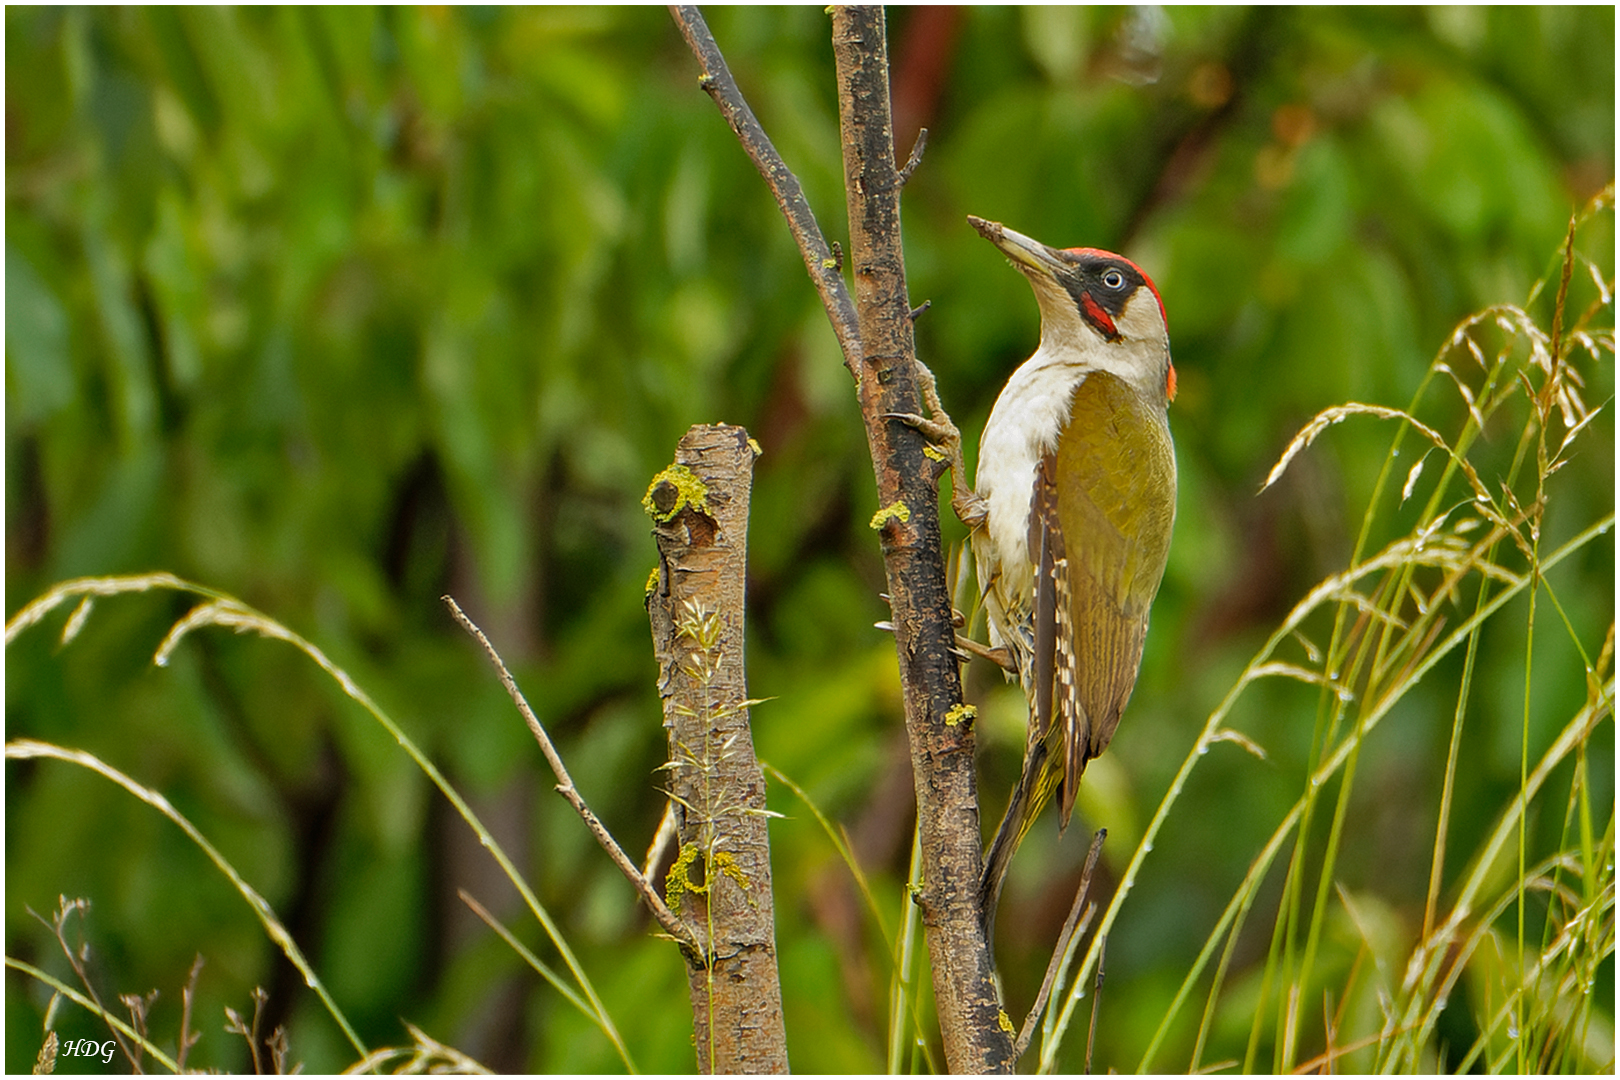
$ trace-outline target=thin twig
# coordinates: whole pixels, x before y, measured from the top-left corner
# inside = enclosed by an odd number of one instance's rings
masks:
[[[185,1063],[189,1050],[200,1040],[200,1032],[191,1031],[191,1017],[196,995],[197,984],[204,961],[202,956],[198,953],[191,968],[186,985],[182,990],[182,1014],[176,1058],[178,1072],[185,1073]]]
[[[807,269],[821,297],[851,373],[859,379],[863,352],[855,307],[841,274],[843,256],[826,242],[800,184],[793,172],[788,168],[743,97],[697,6],[673,4],[668,10],[703,70],[699,85],[711,97],[772,192],[798,246]]]
[[[906,163],[900,170],[898,175],[900,186],[906,185],[913,173],[920,163],[927,143],[928,129],[923,126],[919,131]]]
[[[252,992],[254,1007],[251,1025],[243,1021],[241,1015],[229,1007],[224,1008],[227,1018],[226,1031],[241,1036],[248,1042],[254,1074],[263,1074],[265,1070],[260,1051],[261,1047],[259,1032],[264,1006],[268,999],[265,991],[259,987],[255,987]]]
[[[1092,1071],[1093,1052],[1101,994],[1104,982],[1107,934],[1100,935],[1098,950],[1098,959],[1094,985],[1094,990],[1087,1044],[1085,1064],[1085,1073],[1089,1075]]]
[[[288,1061],[290,1053],[290,1038],[284,1025],[278,1025],[274,1031],[265,1041],[266,1048],[270,1051],[272,1072],[276,1075],[286,1075],[302,1071],[302,1065],[288,1070]]]
[[[85,913],[89,907],[89,901],[82,898],[70,900],[61,895],[58,909],[49,922],[28,907],[29,914],[51,928],[70,965],[104,1019],[108,1022],[110,1031],[120,1050],[129,1061],[136,1061],[135,1055],[118,1030],[89,977],[85,964],[88,954],[88,944],[83,943]],[[81,946],[78,950],[69,945],[66,936],[66,927],[69,917],[76,913],[79,917]]]
[[[1088,929],[1096,910],[1096,904],[1084,904],[1107,830],[1100,828],[1094,836],[1071,909],[1050,960],[1039,992],[1014,1045],[1013,1056],[1015,1062],[1026,1050],[1044,1011],[1054,986],[1063,975],[1072,957],[1070,942]]]
[[[120,1001],[130,1013],[132,1027],[136,1030],[138,1037],[134,1044],[134,1049],[130,1060],[132,1073],[141,1074],[145,1072],[143,1060],[145,1045],[149,1044],[149,1032],[148,1020],[151,1008],[158,996],[158,991],[154,989],[146,995],[130,994],[120,995]]]
[[[702,957],[706,953],[695,937],[671,910],[580,796],[558,752],[500,656],[481,629],[467,616],[452,597],[447,595],[442,598],[459,624],[478,642],[489,658],[499,678],[540,746],[542,752],[558,781],[557,790],[573,807],[615,865],[640,895],[664,930],[695,956]]]

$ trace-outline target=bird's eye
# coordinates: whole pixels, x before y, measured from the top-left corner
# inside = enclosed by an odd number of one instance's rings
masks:
[[[1101,279],[1104,285],[1110,289],[1118,289],[1124,286],[1125,280],[1120,271],[1114,269],[1110,269],[1103,274]]]

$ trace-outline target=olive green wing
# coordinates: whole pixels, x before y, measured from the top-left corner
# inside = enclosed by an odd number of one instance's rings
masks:
[[[1067,760],[1063,786],[1063,821],[1067,821],[1079,779],[1087,761],[1103,752],[1112,738],[1135,684],[1148,623],[1148,612],[1164,573],[1175,512],[1176,478],[1174,452],[1164,412],[1114,375],[1094,371],[1076,388],[1069,422],[1055,451],[1056,516],[1062,535],[1063,565],[1053,579],[1061,606],[1058,640],[1072,642],[1071,656],[1058,647],[1056,692],[1064,722]]]

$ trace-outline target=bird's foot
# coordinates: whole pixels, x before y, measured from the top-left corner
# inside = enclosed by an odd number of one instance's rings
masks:
[[[1010,673],[1017,674],[1017,666],[1012,657],[1010,651],[1005,647],[991,647],[959,634],[955,638],[958,648],[995,664]]]
[[[938,414],[933,417],[926,417],[912,413],[886,413],[885,418],[897,420],[918,431],[930,442],[948,453],[959,451],[961,440],[960,432],[946,415]]]
[[[951,420],[938,395],[936,380],[927,366],[917,361],[920,388],[924,403],[930,415],[926,417],[913,413],[891,413],[886,416],[904,423],[918,431],[939,449],[929,454],[940,464],[935,477],[948,466],[952,474],[952,506],[959,519],[971,529],[979,529],[988,514],[984,502],[967,484],[960,431]]]
[[[971,530],[978,530],[988,517],[988,505],[983,498],[964,485],[953,485],[952,507],[959,520]]]

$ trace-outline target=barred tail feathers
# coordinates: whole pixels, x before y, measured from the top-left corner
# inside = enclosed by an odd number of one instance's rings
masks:
[[[1091,758],[1083,744],[1078,747],[1051,746],[1045,741],[1035,741],[986,856],[979,889],[981,922],[987,941],[993,943],[994,922],[1000,895],[1013,857],[1042,811],[1060,788],[1064,791],[1060,807],[1060,831],[1067,828],[1076,789]],[[1069,750],[1078,750],[1077,762],[1072,758],[1065,764]]]
[[[986,856],[979,889],[981,923],[987,943],[993,943],[995,916],[1000,894],[1013,855],[1027,833],[1035,815],[1027,812],[1030,805],[1031,777],[1036,773],[1028,766],[1039,763],[1026,760],[1025,766],[1013,791],[1007,808]],[[1037,743],[1040,755],[1044,757],[1044,746]]]

